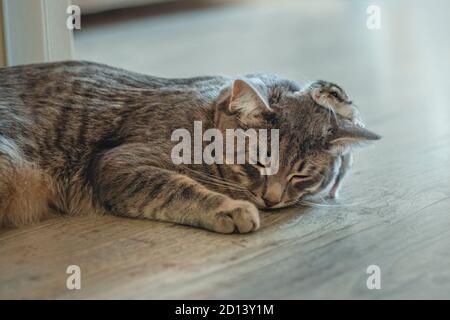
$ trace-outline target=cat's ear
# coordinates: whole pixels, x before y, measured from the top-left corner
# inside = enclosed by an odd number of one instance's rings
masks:
[[[352,125],[346,125],[338,128],[331,136],[329,142],[331,148],[330,149],[334,151],[340,151],[352,147],[363,145],[368,142],[369,142],[381,139],[381,136],[366,129],[358,126]]]
[[[241,79],[237,79],[233,81],[229,106],[229,112],[233,114],[237,114],[242,122],[249,124],[257,120],[262,113],[267,112],[272,112],[272,111],[266,98],[261,85],[261,89],[257,84],[252,84],[249,82]]]

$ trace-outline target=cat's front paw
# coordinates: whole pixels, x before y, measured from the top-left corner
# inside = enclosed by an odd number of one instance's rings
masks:
[[[254,231],[258,229],[260,225],[260,219],[258,210],[255,205],[247,201],[239,200],[231,200],[224,203],[224,204],[215,215],[212,227],[214,231],[222,233],[246,233]]]

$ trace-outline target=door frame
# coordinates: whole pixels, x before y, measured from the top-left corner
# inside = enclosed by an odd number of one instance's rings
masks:
[[[3,24],[5,63],[9,66],[33,63],[67,60],[73,58],[73,37],[72,30],[67,29],[66,22],[69,16],[66,12],[67,8],[70,4],[70,0],[0,0],[3,11]]]
[[[2,67],[6,65],[5,42],[4,39],[3,20],[2,0],[0,0],[0,67]]]

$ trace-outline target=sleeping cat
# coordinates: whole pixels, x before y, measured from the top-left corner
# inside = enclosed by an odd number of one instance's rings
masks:
[[[306,196],[326,191],[332,186],[341,166],[341,156],[360,141],[377,140],[379,136],[339,116],[330,117],[331,111],[320,106],[310,97],[301,94],[299,85],[295,82],[267,74],[254,74],[235,79],[218,76],[199,77],[186,79],[167,79],[138,74],[100,64],[85,62],[62,62],[5,68],[0,70],[0,225],[20,225],[36,221],[57,212],[72,215],[87,213],[107,213],[131,217],[153,219],[195,226],[223,233],[247,233],[259,228],[259,209],[280,208],[296,204]],[[184,128],[192,133],[195,121],[201,121],[205,129],[216,128],[223,132],[228,128],[279,129],[279,171],[273,175],[261,175],[264,164],[173,164],[170,155],[175,142],[170,139],[175,129]]]

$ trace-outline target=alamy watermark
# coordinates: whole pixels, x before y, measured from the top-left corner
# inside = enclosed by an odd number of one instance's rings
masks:
[[[368,15],[366,22],[366,25],[369,30],[377,30],[381,29],[381,10],[379,6],[377,5],[371,5],[367,7],[366,12]]]
[[[66,288],[69,290],[80,290],[81,288],[81,270],[79,266],[77,265],[69,265],[66,270],[66,273],[70,275],[66,278]]]
[[[69,5],[66,10],[66,13],[69,15],[66,21],[66,27],[70,30],[77,29],[77,30],[81,29],[81,10],[79,6],[75,5]]]
[[[225,143],[223,133],[218,129],[207,129],[203,134],[202,121],[194,121],[193,139],[189,130],[181,128],[174,130],[171,136],[171,141],[180,141],[172,149],[171,156],[172,162],[177,165],[182,164],[200,164],[204,163],[209,164],[243,164],[247,163],[252,164],[261,164],[265,167],[261,169],[261,175],[273,175],[277,173],[279,169],[279,129],[273,129],[269,130],[265,129],[249,129],[245,130],[241,129],[225,129]],[[270,151],[268,147],[268,131],[270,131]],[[206,146],[203,150],[203,142],[211,142]],[[248,144],[248,150],[245,148]]]
[[[381,289],[381,270],[379,266],[377,265],[369,265],[366,270],[366,273],[371,275],[367,278],[366,283],[366,285],[369,290],[377,289]]]

